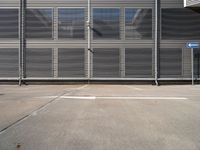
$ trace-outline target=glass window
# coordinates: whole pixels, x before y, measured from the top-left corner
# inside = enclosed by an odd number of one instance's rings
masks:
[[[19,25],[17,24],[19,24],[18,19],[18,9],[0,9],[0,38],[18,38]]]
[[[166,9],[162,9],[162,39],[173,39],[178,40],[185,39],[192,40],[196,39],[200,39],[200,11],[199,9],[177,8],[164,8]]]
[[[142,9],[130,8],[126,8],[125,11],[125,33],[126,39],[152,39],[152,9]]]
[[[120,9],[116,8],[94,8],[93,11],[93,38],[96,39],[120,39]]]
[[[27,13],[26,24],[27,25],[26,30],[26,37],[29,38],[52,38],[52,9],[27,9]]]
[[[85,37],[85,17],[84,8],[63,8],[58,10],[58,36],[59,38],[76,39],[84,39]]]

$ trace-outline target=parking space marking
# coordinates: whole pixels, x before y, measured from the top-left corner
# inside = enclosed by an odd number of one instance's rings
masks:
[[[99,99],[117,99],[132,100],[139,100],[137,99],[142,100],[188,100],[188,98],[184,97],[119,97],[113,96],[115,97],[109,96],[111,97],[107,96],[84,96],[86,97],[82,96],[62,96],[59,98],[66,99],[86,99],[90,100]]]

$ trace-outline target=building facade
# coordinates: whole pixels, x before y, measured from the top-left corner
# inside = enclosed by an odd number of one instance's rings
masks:
[[[22,81],[33,80],[70,80],[132,80],[156,81],[165,80],[192,80],[192,62],[191,49],[186,48],[186,42],[191,41],[200,42],[200,8],[184,8],[184,0],[92,0],[88,7],[88,0],[28,0],[20,3],[20,0],[0,0],[0,80],[18,80]],[[200,80],[200,49],[194,49],[194,76],[196,80]]]

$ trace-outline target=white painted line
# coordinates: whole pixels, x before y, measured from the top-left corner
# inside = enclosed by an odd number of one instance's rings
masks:
[[[126,99],[124,100],[128,99],[135,100],[133,99],[139,100],[137,99],[142,100],[186,100],[189,98],[181,97],[109,97],[93,96],[62,96],[59,98],[66,99],[86,99],[90,100],[101,99]]]
[[[159,99],[166,100],[187,100],[187,98],[183,97],[98,97],[96,98],[105,99],[135,99],[139,100],[137,99],[144,100],[161,100]]]
[[[68,99],[82,99],[95,100],[97,98],[94,96],[85,97],[79,96],[62,96],[59,98]]]

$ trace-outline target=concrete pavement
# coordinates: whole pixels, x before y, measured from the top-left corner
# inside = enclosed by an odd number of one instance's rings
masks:
[[[33,86],[16,87],[14,86],[0,86],[0,130],[4,130],[0,134],[0,150],[85,150],[180,150],[200,150],[200,86],[181,85],[163,86],[159,87],[147,85],[60,85],[44,86],[37,85]]]

